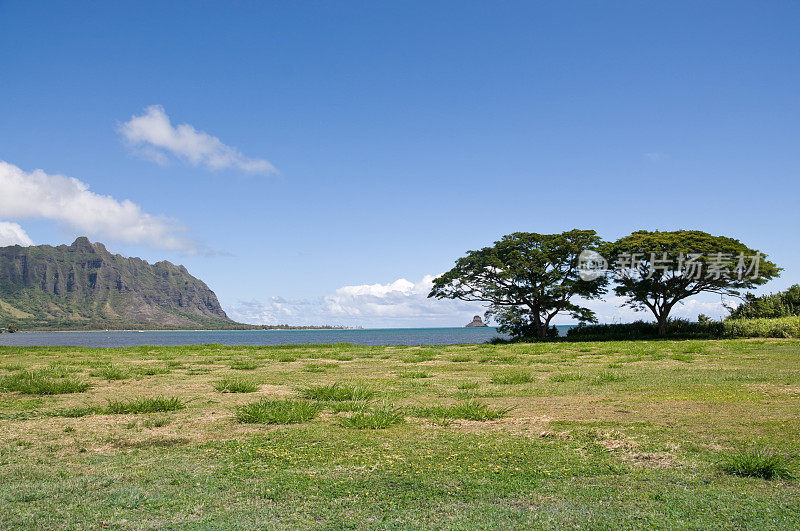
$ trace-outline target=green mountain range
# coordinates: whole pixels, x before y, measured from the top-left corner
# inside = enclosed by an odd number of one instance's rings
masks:
[[[216,296],[205,283],[189,274],[185,267],[163,261],[151,264],[143,260],[110,253],[102,243],[92,243],[85,237],[78,237],[72,245],[22,247],[16,246],[0,247],[0,327],[14,325],[20,329],[216,329],[247,327],[229,319],[221,307]]]

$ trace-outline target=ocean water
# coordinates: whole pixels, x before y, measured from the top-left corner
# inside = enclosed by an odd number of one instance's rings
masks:
[[[443,345],[486,342],[501,336],[494,327],[476,328],[459,328],[358,329],[354,330],[235,331],[119,331],[19,332],[12,334],[0,334],[0,345],[11,346],[70,346],[93,347],[127,347],[145,345],[157,345],[162,346],[203,344],[248,345],[324,344],[343,343],[362,345]],[[571,326],[558,326],[562,335]]]

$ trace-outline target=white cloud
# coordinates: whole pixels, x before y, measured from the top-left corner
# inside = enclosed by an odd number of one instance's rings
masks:
[[[226,310],[233,319],[256,324],[275,324],[284,323],[300,325],[315,324],[329,324],[358,325],[367,327],[438,326],[462,326],[469,322],[474,315],[482,315],[485,309],[481,304],[454,300],[427,299],[435,277],[430,275],[415,283],[402,278],[387,284],[355,285],[338,288],[334,293],[317,299],[291,300],[275,297],[265,302],[255,301],[241,301]]]
[[[248,158],[236,149],[223,143],[217,138],[195,128],[188,124],[172,125],[169,117],[161,105],[153,105],[146,108],[142,115],[134,116],[127,122],[120,124],[118,130],[127,142],[146,156],[161,164],[167,163],[170,154],[195,166],[203,166],[212,170],[218,170],[230,168],[237,168],[247,173],[264,174],[277,173],[275,167],[265,159]]]
[[[197,251],[197,245],[180,234],[185,229],[174,220],[163,216],[152,215],[145,212],[136,204],[128,200],[119,201],[110,196],[100,195],[89,190],[89,186],[77,179],[59,175],[49,175],[40,169],[28,172],[6,162],[0,161],[0,218],[42,218],[56,221],[85,235],[147,245],[152,247],[193,253]]]
[[[17,223],[0,221],[0,247],[5,246],[17,245],[24,246],[32,246],[34,243],[21,226]]]
[[[643,157],[651,161],[658,161],[662,160],[666,158],[666,155],[662,153],[656,152],[649,152],[643,154]]]
[[[329,295],[315,299],[289,300],[279,297],[274,297],[265,302],[254,300],[240,302],[225,309],[229,316],[235,320],[256,324],[285,324],[301,325],[324,324],[372,327],[416,327],[463,326],[475,315],[483,315],[486,308],[482,304],[455,300],[427,299],[435,276],[426,276],[416,284],[403,278],[387,284],[356,285],[341,287]],[[648,312],[638,312],[624,306],[624,297],[609,296],[602,300],[583,301],[579,303],[593,309],[601,323],[619,323],[639,320],[652,321],[652,315]],[[717,296],[698,296],[674,307],[671,316],[694,319],[701,313],[717,318],[728,314]],[[574,324],[574,320],[565,314],[554,319],[554,324]]]

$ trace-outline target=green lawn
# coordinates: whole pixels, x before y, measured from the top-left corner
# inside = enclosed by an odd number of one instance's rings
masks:
[[[0,528],[300,528],[456,528],[561,527],[604,528],[800,528],[800,340],[732,340],[712,341],[561,343],[427,347],[292,346],[288,347],[144,347],[117,349],[0,347]],[[725,464],[739,451],[762,450],[785,471],[772,479],[735,475]]]

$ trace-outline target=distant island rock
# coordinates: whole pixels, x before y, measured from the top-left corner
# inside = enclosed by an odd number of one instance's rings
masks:
[[[483,322],[480,316],[476,315],[475,317],[474,315],[472,322],[471,322],[465,326],[467,327],[487,327],[488,325]]]
[[[191,275],[184,266],[162,261],[152,264],[139,258],[129,258],[109,252],[102,243],[92,243],[85,237],[78,237],[72,245],[9,246],[0,248],[0,323],[26,329],[185,329],[234,328],[246,326],[229,319],[221,307],[215,294],[205,283]]]

